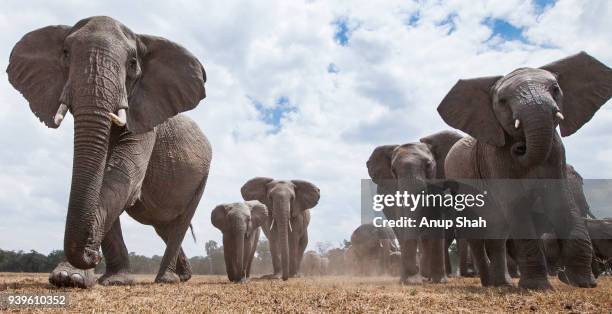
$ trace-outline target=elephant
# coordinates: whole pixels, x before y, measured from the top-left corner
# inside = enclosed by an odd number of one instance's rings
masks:
[[[211,213],[211,223],[223,233],[223,240],[224,256],[228,278],[231,282],[240,283],[246,282],[250,276],[251,266],[258,244],[260,233],[260,226],[264,225],[268,215],[268,211],[266,206],[257,200],[251,201],[222,204],[215,207]]]
[[[119,215],[125,211],[138,222],[152,226],[165,243],[166,247],[155,282],[172,283],[189,280],[191,269],[181,245],[206,185],[212,154],[210,143],[194,121],[179,113],[195,108],[205,96],[206,73],[196,57],[183,47],[164,38],[137,34],[110,17],[98,16],[81,20],[73,26],[59,25],[43,27],[26,34],[12,49],[7,70],[9,81],[25,98],[35,116],[49,128],[58,128],[69,110],[74,118],[74,153],[71,184],[64,238],[64,251],[67,261],[60,264],[49,276],[49,281],[56,286],[92,287],[95,283],[93,268],[101,259],[100,246],[106,263],[106,271],[98,281],[102,285],[130,283],[128,253],[122,235]]]
[[[431,180],[441,180],[445,178],[444,163],[447,154],[450,148],[463,137],[455,131],[443,131],[421,138],[419,142],[400,145],[386,145],[377,147],[372,153],[367,162],[368,172],[372,180],[377,186],[377,194],[393,194],[397,191],[407,191],[412,194],[417,194],[426,190],[432,190]],[[400,281],[403,284],[418,284],[422,282],[422,274],[426,273],[435,283],[447,281],[445,257],[448,251],[444,233],[436,228],[429,230],[422,230],[416,228],[393,228],[400,243],[402,262]],[[418,220],[423,217],[430,219],[439,219],[446,214],[446,209],[428,208],[420,207],[413,211],[394,207],[384,207],[383,212],[387,218],[396,220],[402,217],[410,217]],[[419,268],[417,260],[417,249],[419,237],[422,241],[423,257],[426,261],[427,269],[423,270]]]
[[[354,255],[355,267],[359,274],[364,274],[369,275],[376,274],[378,275],[387,273],[390,268],[391,253],[399,250],[395,242],[396,238],[391,228],[376,227],[371,223],[363,224],[356,228],[351,235],[351,247]]]
[[[321,276],[326,275],[329,265],[329,259],[325,257],[321,256],[315,251],[306,251],[304,255],[301,267],[302,272],[304,276]]]
[[[265,224],[264,233],[269,241],[274,273],[263,278],[288,280],[288,278],[297,276],[305,249],[308,243],[308,227],[310,220],[310,209],[317,205],[320,197],[320,189],[310,182],[301,180],[277,180],[266,177],[255,177],[244,184],[241,189],[241,193],[244,200],[258,200],[267,206],[269,213]]]
[[[593,246],[592,269],[593,275],[597,278],[605,269],[607,263],[612,261],[612,219],[596,219],[586,218],[585,223]],[[544,244],[545,255],[548,269],[549,275],[553,276],[564,275],[561,271],[565,266],[561,260],[561,247],[560,242],[556,235],[552,233],[545,233],[542,237]]]
[[[479,216],[487,221],[487,230],[470,231],[470,245],[483,285],[512,285],[507,271],[506,254],[506,238],[513,237],[516,248],[520,274],[519,286],[528,289],[552,289],[547,276],[540,235],[544,230],[553,229],[562,239],[561,255],[566,268],[567,283],[581,287],[596,287],[596,282],[591,272],[591,245],[587,231],[565,179],[565,150],[560,136],[570,136],[583,126],[612,95],[612,70],[585,52],[581,52],[539,68],[519,68],[506,75],[463,80],[459,80],[443,99],[437,109],[441,117],[447,124],[469,134],[451,148],[445,162],[447,180],[456,182],[460,186],[488,192],[486,206],[468,208],[463,212],[467,215]],[[499,179],[512,179],[503,182],[514,182],[511,187],[493,184]],[[543,206],[532,206],[538,198]],[[486,260],[485,249],[489,256],[490,262]],[[557,124],[560,128],[560,135],[556,130]],[[472,183],[460,183],[467,179]]]

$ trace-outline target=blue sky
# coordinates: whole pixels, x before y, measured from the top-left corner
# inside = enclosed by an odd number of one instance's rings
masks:
[[[203,242],[210,239],[220,241],[221,233],[210,225],[210,211],[218,204],[241,200],[239,186],[254,176],[309,180],[321,188],[321,201],[313,210],[309,235],[311,248],[321,241],[337,245],[360,223],[360,180],[367,177],[365,162],[373,149],[379,145],[412,142],[425,135],[447,128],[434,109],[457,79],[504,74],[523,66],[539,66],[583,50],[612,66],[612,4],[608,1],[533,1],[526,0],[335,2],[319,0],[282,2],[272,1],[182,1],[180,5],[166,1],[129,2],[114,0],[95,2],[80,0],[50,2],[49,1],[4,1],[0,19],[0,67],[5,68],[12,47],[26,32],[49,25],[61,24],[72,25],[82,18],[95,15],[110,15],[136,32],[161,36],[182,44],[200,59],[207,72],[207,98],[187,114],[196,121],[212,143],[214,153],[209,182],[193,222],[200,243],[183,241],[188,256],[204,255]],[[72,163],[73,122],[70,115],[58,130],[47,129],[33,116],[21,95],[11,87],[4,73],[0,81],[0,123],[7,132],[0,132],[0,145],[5,148],[0,154],[0,235],[0,249],[34,249],[45,253],[62,246]],[[577,134],[565,139],[568,160],[587,178],[612,178],[612,137],[612,107],[608,104]],[[128,249],[145,255],[162,254],[164,246],[151,227],[140,225],[125,215],[120,219]]]

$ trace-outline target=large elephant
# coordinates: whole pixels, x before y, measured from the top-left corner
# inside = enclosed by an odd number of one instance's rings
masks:
[[[380,275],[388,273],[391,267],[391,253],[399,251],[395,242],[396,238],[392,229],[375,227],[371,222],[367,224],[363,224],[356,228],[351,235],[351,247],[353,252],[356,269],[359,274],[373,275],[372,274]]]
[[[308,227],[310,220],[310,209],[316,206],[320,197],[320,189],[311,183],[301,180],[292,180],[288,181],[262,177],[257,177],[247,181],[240,190],[244,200],[258,200],[267,206],[269,213],[265,226],[264,232],[270,243],[274,273],[265,278],[281,278],[286,280],[297,275],[304,252],[308,243]]]
[[[166,243],[166,248],[155,282],[176,282],[188,280],[191,275],[190,266],[181,248],[182,241],[204,190],[211,160],[211,145],[193,120],[177,113],[192,109],[205,97],[205,72],[197,58],[184,48],[163,38],[134,33],[125,26],[109,17],[91,17],[80,21],[73,26],[58,25],[45,27],[26,34],[12,50],[7,71],[10,83],[28,100],[32,112],[48,127],[57,129],[68,110],[74,117],[74,153],[72,179],[64,237],[64,252],[69,263],[62,263],[51,274],[49,280],[53,285],[88,287],[95,283],[92,268],[101,260],[100,245],[106,262],[106,272],[98,281],[102,284],[125,284],[130,282],[128,254],[122,236],[119,215],[124,211],[141,223],[151,225]]]
[[[447,178],[473,180],[475,189],[488,188],[487,205],[480,208],[471,208],[465,212],[487,219],[487,235],[469,242],[484,285],[511,285],[506,262],[506,237],[514,237],[518,255],[517,259],[521,275],[519,286],[531,289],[550,289],[539,233],[551,227],[562,239],[562,255],[570,284],[582,287],[596,287],[590,266],[592,251],[588,233],[566,182],[564,147],[556,128],[559,124],[562,137],[571,135],[584,125],[612,95],[612,69],[583,52],[538,68],[520,68],[504,76],[460,80],[449,92],[438,107],[438,111],[446,123],[471,135],[454,144],[447,157],[445,167]],[[498,179],[514,179],[512,188],[488,186]],[[543,206],[533,207],[536,199],[541,199]],[[486,261],[485,248],[490,261]]]
[[[604,271],[607,263],[612,260],[612,219],[594,219],[586,218],[585,223],[593,246],[592,271],[594,276],[597,277]],[[551,233],[545,233],[542,237],[544,244],[545,253],[548,270],[550,275],[558,275],[565,276],[561,271],[565,266],[561,260],[561,247],[560,242],[556,235]]]
[[[419,143],[409,143],[401,145],[390,145],[380,146],[375,149],[367,162],[368,173],[373,181],[377,186],[377,194],[393,194],[397,191],[407,191],[412,194],[418,194],[422,191],[431,189],[430,180],[445,179],[444,162],[449,149],[463,136],[453,131],[442,131],[420,139]],[[435,230],[419,230],[419,228],[393,228],[400,244],[402,263],[400,282],[406,284],[417,284],[422,282],[422,272],[419,268],[417,258],[417,247],[420,236],[422,243],[423,257],[429,267],[424,273],[435,282],[447,282],[445,257],[446,243],[443,229],[435,228]],[[412,212],[406,208],[386,207],[382,210],[387,218],[396,220],[402,217],[409,217],[418,220],[422,217],[429,219],[440,219],[444,214],[444,209],[424,208],[420,207]]]
[[[268,215],[268,211],[266,206],[257,200],[251,201],[217,205],[211,213],[211,221],[213,225],[223,232],[223,240],[224,256],[228,278],[231,282],[244,282],[248,280],[250,276],[251,264],[258,245],[260,233],[260,226],[264,225]]]

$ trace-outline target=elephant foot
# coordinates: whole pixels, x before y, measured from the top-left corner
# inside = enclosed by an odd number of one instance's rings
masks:
[[[189,280],[192,276],[192,274],[190,273],[180,273],[178,274],[180,281],[181,282],[185,282]]]
[[[74,267],[67,262],[60,262],[57,266],[49,275],[49,282],[53,285],[57,287],[68,287],[89,288],[93,286],[96,282],[94,273],[93,269],[82,270]]]
[[[277,279],[281,279],[282,275],[280,273],[276,273],[274,274],[270,274],[261,276],[260,279],[270,279],[268,280]]]
[[[497,279],[495,279],[490,282],[490,286],[499,287],[514,287],[514,285],[512,282],[511,278],[508,276],[504,276],[504,277]]]
[[[405,285],[418,285],[422,284],[423,280],[423,278],[420,274],[417,274],[409,276],[400,279],[400,284]]]
[[[173,284],[178,283],[181,281],[179,276],[175,273],[171,271],[167,271],[162,275],[160,276],[158,275],[155,280],[155,283],[162,283]]]
[[[469,270],[461,272],[460,271],[460,276],[463,277],[468,277],[470,278],[478,276],[477,272],[476,272],[473,270]]]
[[[233,281],[234,283],[239,284],[244,284],[248,282],[249,280],[248,278],[244,277],[243,278]]]
[[[106,286],[115,285],[130,285],[134,283],[134,280],[132,276],[126,272],[119,272],[117,273],[106,273],[101,277],[97,280],[100,285]]]
[[[566,269],[559,271],[557,275],[559,279],[566,284],[578,287],[585,288],[593,288],[597,286],[597,283],[592,273],[585,275],[581,275]]]
[[[434,283],[439,284],[437,283],[445,284],[443,283],[448,283],[448,277],[446,276],[442,276],[444,277],[436,278],[431,278],[431,282]]]
[[[553,288],[547,278],[522,278],[526,276],[523,276],[519,281],[519,287],[522,288],[532,290],[553,290]]]

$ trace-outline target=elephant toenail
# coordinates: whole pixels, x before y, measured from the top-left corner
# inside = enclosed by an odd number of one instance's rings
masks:
[[[83,277],[79,274],[72,274],[70,278],[71,278],[74,285],[80,287],[84,286],[84,282]]]

